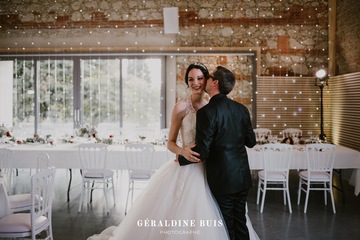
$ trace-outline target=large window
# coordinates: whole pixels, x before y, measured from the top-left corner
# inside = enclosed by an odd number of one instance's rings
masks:
[[[73,89],[73,62],[70,60],[60,59],[62,60],[54,60],[49,59],[45,60],[36,61],[37,79],[36,77],[37,88],[36,95],[38,100],[36,102],[36,112],[38,112],[38,133],[42,135],[50,135],[61,136],[62,133],[71,134],[73,130],[73,98],[74,94]]]
[[[75,115],[81,120],[79,125],[83,125],[96,126],[100,135],[108,135],[110,131],[120,127],[121,112],[120,111],[121,96],[120,87],[120,59],[102,59],[99,58],[95,59],[84,59],[80,61],[81,77],[81,88],[80,93],[81,103],[80,112]]]
[[[129,137],[138,140],[140,135],[159,137],[161,127],[167,129],[170,125],[171,113],[175,102],[187,97],[191,92],[184,82],[184,74],[189,64],[193,62],[203,62],[211,71],[220,64],[234,71],[237,79],[235,86],[229,97],[247,106],[252,116],[253,126],[257,124],[256,101],[256,79],[260,72],[257,59],[260,49],[253,51],[239,49],[239,52],[225,51],[194,54],[189,48],[190,53],[147,53],[143,54],[133,53],[104,53],[92,54],[88,53],[68,55],[64,53],[54,54],[46,54],[0,55],[0,105],[1,109],[0,123],[12,127],[25,137],[37,133],[42,136],[50,135],[63,136],[74,135],[81,126],[95,127],[100,138],[107,137],[111,134],[123,138]]]
[[[101,137],[110,133],[114,135],[119,134],[125,129],[135,133],[135,129],[160,129],[164,114],[161,108],[161,101],[164,97],[163,84],[164,68],[163,57],[152,57],[130,58],[76,57],[59,59],[50,57],[46,58],[13,59],[9,64],[0,64],[1,69],[12,72],[11,79],[3,79],[2,82],[13,82],[7,87],[12,93],[12,122],[0,122],[12,128],[17,137],[30,137],[35,133],[42,136],[51,135],[60,137],[73,135],[75,130],[84,125],[96,127]],[[1,102],[7,100],[0,97]]]

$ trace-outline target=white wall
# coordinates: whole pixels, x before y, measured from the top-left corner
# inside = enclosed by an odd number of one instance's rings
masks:
[[[0,116],[0,125],[3,124],[7,127],[12,127],[13,113],[12,115],[13,99],[13,95],[12,97],[13,89],[13,62],[11,61],[0,61]]]

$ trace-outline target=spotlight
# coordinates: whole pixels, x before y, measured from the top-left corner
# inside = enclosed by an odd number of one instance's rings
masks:
[[[320,89],[320,97],[321,103],[320,112],[321,116],[320,131],[319,139],[325,142],[326,142],[326,136],[324,132],[323,125],[323,91],[324,85],[328,86],[328,80],[329,78],[326,71],[323,69],[321,69],[317,71],[315,75],[315,86],[318,86]]]

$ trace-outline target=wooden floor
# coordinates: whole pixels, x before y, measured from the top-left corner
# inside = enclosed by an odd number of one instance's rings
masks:
[[[263,213],[259,212],[260,207],[256,203],[256,189],[257,183],[256,174],[254,174],[254,186],[249,193],[248,204],[249,215],[254,228],[262,240],[282,240],[287,239],[302,240],[306,239],[323,240],[359,239],[360,233],[360,197],[354,196],[354,188],[345,182],[345,202],[343,202],[343,196],[339,191],[334,190],[337,214],[333,214],[330,202],[327,206],[323,205],[323,193],[317,192],[311,194],[307,213],[303,214],[304,201],[303,197],[301,204],[297,206],[297,176],[296,171],[291,173],[291,182],[290,186],[293,214],[288,213],[288,207],[283,205],[282,198],[282,193],[279,191],[269,191],[267,194]],[[82,240],[94,234],[99,233],[104,229],[110,226],[119,224],[124,217],[124,211],[126,198],[128,177],[126,171],[120,171],[116,173],[116,205],[110,197],[110,205],[111,209],[109,214],[105,213],[103,197],[100,190],[94,192],[93,199],[93,203],[89,206],[84,205],[81,213],[78,213],[80,186],[80,174],[78,170],[74,170],[73,175],[73,182],[70,194],[70,202],[67,202],[67,185],[69,177],[69,171],[62,169],[57,169],[56,181],[55,198],[53,204],[53,231],[55,240]],[[13,185],[17,192],[25,192],[29,190],[30,186],[30,171],[19,169],[19,176],[14,176]]]

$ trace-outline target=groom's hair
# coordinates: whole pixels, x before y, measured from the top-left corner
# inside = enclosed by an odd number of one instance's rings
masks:
[[[233,72],[226,68],[221,66],[218,66],[214,74],[214,79],[218,80],[219,89],[220,93],[227,95],[228,94],[231,92],[235,84],[235,76]]]

